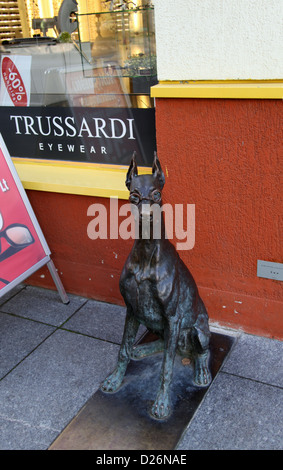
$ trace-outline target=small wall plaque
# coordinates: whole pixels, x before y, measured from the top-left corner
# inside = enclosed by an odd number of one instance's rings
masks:
[[[260,277],[277,280],[282,281],[283,281],[283,263],[278,263],[260,260],[257,260],[257,276]]]

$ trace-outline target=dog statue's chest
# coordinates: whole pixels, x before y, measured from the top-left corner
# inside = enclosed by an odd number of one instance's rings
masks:
[[[136,273],[136,275],[129,275],[124,281],[124,286],[127,303],[129,303],[132,307],[134,314],[140,322],[149,328],[155,331],[162,331],[164,327],[163,323],[164,319],[162,306],[160,302],[157,286],[151,277],[145,277],[144,273]]]
[[[124,294],[126,302],[132,306],[135,315],[141,323],[156,331],[162,331],[164,327],[163,323],[164,319],[162,304],[160,297],[160,291],[159,287],[160,283],[160,273],[158,267],[153,263],[148,263],[145,259],[143,263],[131,263],[128,267],[121,279],[122,290]]]
[[[138,251],[132,258],[129,263],[127,267],[126,278],[134,277],[137,286],[139,286],[145,281],[149,281],[156,285],[158,281],[159,275],[159,266],[156,259],[156,255],[158,250],[156,245],[144,244],[142,252]]]
[[[131,269],[127,271],[123,279],[123,284],[128,300],[137,299],[141,302],[145,302],[148,297],[158,297],[158,284],[159,278],[158,273],[155,268],[151,267],[147,265],[139,266],[133,265]]]

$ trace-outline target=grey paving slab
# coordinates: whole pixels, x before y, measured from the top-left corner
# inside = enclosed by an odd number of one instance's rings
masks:
[[[24,423],[0,418],[0,450],[46,450],[51,442],[57,437],[58,431],[46,428],[34,427]]]
[[[257,380],[262,381],[262,382],[283,387],[283,342],[267,338],[243,334],[242,334],[238,340],[223,368],[223,370],[240,376]]]
[[[179,443],[176,449],[183,450],[282,450],[283,446],[283,411],[282,407],[283,397],[283,389],[225,373],[220,373],[211,387]]]
[[[10,299],[18,293],[23,289],[25,288],[25,286],[24,284],[20,284],[16,286],[11,290],[2,296],[0,298],[0,306]]]
[[[28,319],[18,317],[0,312],[0,379],[6,374],[22,360],[47,337],[55,330],[55,328],[47,325],[28,320]]]
[[[77,334],[61,330],[57,330],[43,343],[8,375],[0,382],[0,418],[8,420],[23,422],[29,426],[49,429],[57,432],[61,431],[76,414],[84,404],[98,388],[101,382],[114,367],[116,363],[119,346]],[[16,449],[20,437],[15,435],[14,444]]]
[[[86,301],[88,300],[82,297],[72,295],[68,295],[70,301],[69,305],[62,302],[58,292],[52,290],[40,288],[32,286],[28,286],[22,290],[15,296],[0,307],[0,310],[7,313],[13,313],[21,316],[27,318],[57,326],[61,325],[65,321],[81,307]]]
[[[89,300],[73,317],[64,324],[64,328],[75,331],[105,340],[120,344],[122,340],[126,313],[126,309],[125,307],[93,300]],[[146,327],[141,326],[137,335],[137,339],[144,333],[146,332]]]

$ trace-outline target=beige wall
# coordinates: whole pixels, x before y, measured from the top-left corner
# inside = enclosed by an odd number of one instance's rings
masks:
[[[283,11],[283,0],[200,0],[155,0],[155,14],[157,45],[158,75],[159,80],[178,80],[275,79],[283,79],[283,29],[282,25]]]

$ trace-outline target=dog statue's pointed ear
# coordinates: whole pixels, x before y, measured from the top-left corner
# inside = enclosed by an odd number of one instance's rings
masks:
[[[155,178],[159,181],[160,187],[162,189],[165,183],[165,177],[163,172],[161,168],[161,165],[156,152],[154,152],[154,157],[152,169],[152,173]]]
[[[134,150],[129,168],[127,174],[125,183],[129,191],[130,189],[130,185],[133,177],[137,176],[138,174],[137,166],[135,158],[136,158],[136,153]]]

